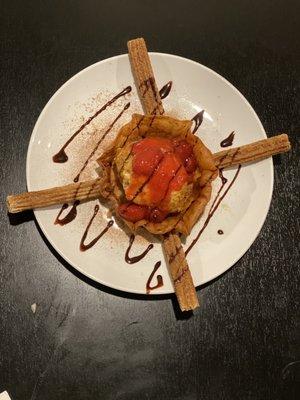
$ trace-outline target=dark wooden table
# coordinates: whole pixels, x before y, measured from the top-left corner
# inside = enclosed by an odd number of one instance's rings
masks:
[[[0,347],[0,392],[7,389],[13,400],[40,399],[102,399],[180,399],[184,400],[205,399],[295,399],[300,368],[299,339],[299,215],[299,121],[299,75],[300,71],[299,32],[299,1],[164,1],[113,1],[84,0],[79,1],[1,1],[0,31],[1,61],[1,186]],[[5,195],[26,189],[25,172],[26,151],[33,126],[49,97],[68,79],[83,68],[104,58],[126,52],[126,40],[139,36],[146,38],[150,50],[177,54],[198,61],[220,73],[235,85],[251,103],[268,133],[288,132],[294,149],[287,155],[275,159],[275,186],[270,212],[259,236],[249,251],[229,272],[197,291],[202,305],[192,318],[177,319],[171,297],[153,301],[118,294],[84,279],[56,255],[42,237],[31,212],[9,221],[5,205]],[[36,314],[29,306],[37,303]]]

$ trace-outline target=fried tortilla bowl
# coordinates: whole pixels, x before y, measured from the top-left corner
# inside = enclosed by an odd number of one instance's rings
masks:
[[[170,214],[161,222],[151,222],[144,219],[134,223],[124,220],[127,225],[132,231],[136,231],[138,228],[142,227],[154,234],[163,234],[173,231],[187,235],[189,234],[192,228],[202,214],[206,206],[210,199],[212,190],[211,185],[212,180],[216,178],[217,172],[212,154],[205,146],[199,138],[191,133],[192,120],[179,120],[168,116],[160,115],[145,115],[133,114],[131,121],[122,127],[113,143],[107,150],[98,160],[105,178],[105,183],[102,188],[102,196],[110,200],[112,207],[112,211],[116,213],[118,205],[122,204],[125,200],[124,190],[119,177],[119,173],[131,153],[132,145],[139,140],[149,137],[156,137],[172,139],[183,139],[193,146],[193,150],[197,161],[197,165],[199,173],[197,179],[194,183],[192,193],[180,212],[176,214]]]

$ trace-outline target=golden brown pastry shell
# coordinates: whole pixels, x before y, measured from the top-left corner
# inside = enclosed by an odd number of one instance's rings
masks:
[[[198,137],[191,133],[192,122],[189,120],[180,120],[167,116],[158,116],[133,114],[131,121],[123,126],[112,144],[103,155],[99,158],[98,162],[102,168],[102,172],[106,177],[106,183],[102,189],[102,195],[111,200],[113,211],[116,212],[118,205],[125,201],[124,192],[119,180],[115,160],[116,155],[119,154],[118,163],[123,164],[130,153],[131,149],[131,144],[146,137],[165,137],[171,139],[178,138],[183,139],[192,145],[201,175],[194,187],[193,193],[189,203],[187,203],[183,211],[178,214],[169,216],[163,221],[159,223],[155,223],[144,220],[134,223],[123,220],[133,232],[142,227],[154,234],[163,234],[173,230],[181,233],[185,235],[189,234],[192,228],[202,214],[211,196],[211,181],[217,176],[217,171],[212,154],[206,147]],[[120,156],[120,150],[123,149],[121,158]],[[123,165],[118,165],[119,170]]]

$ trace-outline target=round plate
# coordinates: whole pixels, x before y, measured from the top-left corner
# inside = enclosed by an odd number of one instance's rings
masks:
[[[29,191],[63,185],[72,181],[99,139],[128,101],[130,106],[107,135],[82,175],[81,180],[98,177],[96,159],[110,143],[122,125],[128,122],[133,112],[142,113],[130,67],[128,55],[121,55],[97,63],[83,70],[66,82],[53,96],[43,110],[33,130],[27,156],[27,183]],[[169,81],[174,82],[171,91],[163,102],[167,114],[184,119],[191,119],[198,111],[205,110],[203,122],[196,133],[213,152],[221,151],[220,142],[232,131],[236,131],[233,146],[246,144],[266,137],[262,124],[245,98],[225,79],[208,68],[190,60],[169,54],[149,53],[159,89]],[[155,263],[161,259],[162,265],[158,271],[163,277],[164,285],[150,294],[172,293],[173,289],[164,260],[160,242],[149,235],[137,236],[130,252],[131,256],[141,254],[149,244],[149,240],[154,242],[154,247],[140,262],[128,265],[124,257],[130,237],[121,229],[116,221],[111,229],[88,251],[80,251],[79,244],[88,222],[93,214],[96,201],[78,205],[77,217],[69,224],[62,226],[53,223],[61,207],[52,207],[35,211],[36,218],[44,234],[55,249],[68,263],[90,278],[110,287],[131,293],[145,293],[146,283]],[[195,286],[208,282],[230,268],[249,248],[257,236],[265,220],[271,200],[273,184],[273,161],[269,159],[242,167],[237,179],[211,220],[198,242],[187,256]],[[132,85],[132,92],[119,99],[96,117],[76,138],[67,148],[68,162],[62,164],[54,163],[52,157],[83,122],[105,103],[128,85]],[[110,218],[109,211],[100,203],[100,209],[91,226],[86,242],[90,241],[102,231]],[[195,238],[205,219],[206,213],[195,226],[186,241],[185,248]],[[223,172],[230,181],[236,171],[236,167]],[[218,189],[221,181],[217,178],[213,185],[214,194]],[[218,234],[218,230],[222,230],[224,234]]]

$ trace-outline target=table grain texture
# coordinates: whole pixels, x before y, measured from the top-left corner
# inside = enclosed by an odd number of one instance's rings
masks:
[[[145,399],[216,400],[296,399],[300,380],[299,319],[299,91],[300,60],[299,1],[268,0],[154,1],[77,0],[19,1],[0,1],[1,96],[0,105],[1,202],[0,329],[0,393],[6,389],[13,400],[100,399],[141,400]],[[71,76],[91,64],[108,57],[126,52],[126,40],[141,36],[146,38],[149,50],[177,54],[197,61],[215,70],[236,86],[254,107],[268,134],[287,131],[294,147],[289,154],[275,158],[275,184],[271,208],[260,234],[248,252],[225,274],[197,291],[202,307],[190,318],[181,318],[172,297],[150,300],[118,293],[83,278],[55,254],[42,236],[31,212],[23,214],[21,218],[8,218],[5,203],[6,194],[23,191],[26,187],[25,174],[26,151],[34,124],[50,96]],[[37,303],[36,313],[31,312],[32,303]]]

